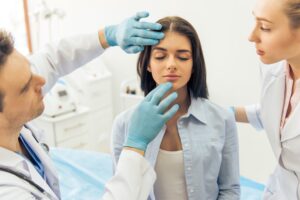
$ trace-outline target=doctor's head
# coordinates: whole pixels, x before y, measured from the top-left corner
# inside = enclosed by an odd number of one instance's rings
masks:
[[[199,97],[208,98],[208,93],[206,79],[206,72],[205,63],[200,41],[196,31],[189,22],[182,18],[174,16],[175,17],[166,17],[156,21],[162,25],[162,30],[165,34],[165,36],[157,45],[151,46],[146,46],[144,50],[140,54],[138,59],[137,68],[138,73],[141,79],[141,88],[146,95],[159,84],[169,81],[173,83],[173,90],[187,90],[192,92],[194,97]]]
[[[11,35],[5,31],[0,29],[0,120],[1,126],[5,125],[16,126],[21,126],[28,121],[38,116],[43,112],[44,106],[42,100],[43,99],[41,91],[41,87],[44,85],[45,81],[42,77],[36,75],[31,72],[30,64],[28,60],[14,48],[14,43],[13,39]]]
[[[256,5],[253,10],[253,14],[255,18],[255,25],[249,37],[250,41],[255,43],[257,53],[260,57],[261,61],[267,64],[275,63],[281,60],[287,60],[291,64],[299,60],[300,56],[300,0],[257,0]]]

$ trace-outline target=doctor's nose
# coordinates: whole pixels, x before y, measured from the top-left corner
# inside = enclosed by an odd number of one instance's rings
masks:
[[[248,35],[248,40],[251,42],[258,43],[260,40],[257,32],[257,28],[255,27],[251,32],[249,36]]]
[[[42,76],[37,75],[33,75],[35,76],[36,86],[35,88],[37,92],[40,92],[42,87],[44,86],[46,81],[45,80]]]

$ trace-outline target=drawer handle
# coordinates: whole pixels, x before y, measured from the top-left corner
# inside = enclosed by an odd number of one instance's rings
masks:
[[[71,127],[65,128],[64,131],[67,132],[71,130],[73,130],[77,128],[79,128],[85,125],[82,123],[78,123],[80,124],[77,124]]]

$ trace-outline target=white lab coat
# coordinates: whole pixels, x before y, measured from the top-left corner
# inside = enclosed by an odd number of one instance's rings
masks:
[[[35,133],[34,126],[29,129],[23,127],[21,133],[34,151],[36,152],[44,166],[48,184],[40,176],[31,163],[26,159],[16,153],[0,147],[0,165],[19,171],[26,175],[30,176],[32,180],[44,189],[48,193],[47,197],[31,185],[18,177],[6,172],[0,171],[0,199],[56,199],[60,199],[60,194],[57,174],[51,161],[47,154],[36,141],[31,134],[31,130]],[[43,89],[43,93],[49,91],[58,78],[65,75],[102,54],[104,51],[99,42],[97,33],[88,35],[61,40],[56,46],[48,46],[38,54],[33,55],[30,59],[32,66],[32,71],[42,76],[46,79],[46,84]],[[115,176],[108,182],[103,200],[142,200],[147,198],[156,177],[154,170],[142,156],[134,152],[124,150],[122,160],[123,162],[119,163],[118,170]]]
[[[285,69],[286,61],[270,65],[261,65],[262,77],[262,91],[260,104],[246,107],[246,112],[250,123],[257,129],[264,129],[266,132],[278,164],[274,172],[270,177],[267,184],[264,195],[264,200],[300,200],[300,104],[298,104],[296,108],[290,116],[280,134],[280,125],[285,96],[285,77],[286,79]]]

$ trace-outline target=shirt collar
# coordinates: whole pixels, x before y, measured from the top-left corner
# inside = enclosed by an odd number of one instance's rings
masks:
[[[187,117],[192,116],[199,121],[205,124],[207,123],[207,118],[205,112],[206,114],[206,108],[204,103],[206,100],[202,98],[198,97],[197,98],[192,95],[192,92],[190,92],[191,96],[191,103],[189,107],[188,111],[186,115],[183,116]]]

